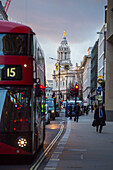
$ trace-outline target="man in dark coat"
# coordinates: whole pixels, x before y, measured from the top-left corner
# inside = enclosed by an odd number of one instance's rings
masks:
[[[77,121],[78,122],[79,115],[80,111],[80,107],[78,102],[77,105],[76,104],[74,109],[75,111],[75,116],[74,121]]]
[[[72,106],[73,105],[69,104],[69,111],[70,119],[72,119]]]
[[[105,124],[106,116],[105,111],[103,107],[102,103],[100,103],[99,106],[95,111],[94,118],[96,121],[96,130],[98,133],[98,129],[100,125],[99,133],[103,132],[102,131],[103,126],[105,126]]]

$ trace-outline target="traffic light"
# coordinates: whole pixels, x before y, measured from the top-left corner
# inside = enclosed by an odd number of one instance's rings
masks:
[[[52,98],[55,98],[55,92],[53,92]]]
[[[79,94],[79,87],[76,83],[75,88],[75,96],[77,97]]]
[[[70,95],[73,96],[75,95],[75,91],[73,87],[71,87],[70,90]]]

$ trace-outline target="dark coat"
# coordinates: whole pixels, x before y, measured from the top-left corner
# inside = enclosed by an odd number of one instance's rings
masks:
[[[71,116],[72,114],[72,106],[70,105],[69,108],[69,112]]]
[[[75,111],[75,115],[79,115],[80,111],[80,106],[78,105],[76,105],[74,109]]]
[[[99,118],[99,109],[98,107],[95,111],[94,118],[97,122],[97,125],[100,125],[105,126],[106,124],[105,125],[106,116],[104,108],[102,108],[103,112],[103,117],[101,118]]]

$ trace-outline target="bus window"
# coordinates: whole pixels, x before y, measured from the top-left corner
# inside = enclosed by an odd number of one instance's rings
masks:
[[[1,104],[0,111],[0,131],[3,132],[24,131],[28,131],[30,130],[31,114],[31,109],[30,105],[31,101],[31,88],[20,88],[16,89],[8,87],[8,89],[6,89],[0,88],[0,96],[3,96],[0,99],[0,106]],[[28,95],[24,95],[24,91],[26,94]],[[21,98],[19,97],[20,95],[21,97]],[[22,96],[23,93],[23,98]]]

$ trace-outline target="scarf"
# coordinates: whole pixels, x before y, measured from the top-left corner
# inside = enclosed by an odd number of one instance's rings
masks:
[[[103,110],[99,108],[99,118],[102,118],[103,116]]]

